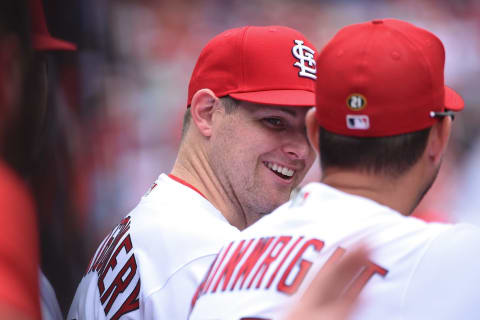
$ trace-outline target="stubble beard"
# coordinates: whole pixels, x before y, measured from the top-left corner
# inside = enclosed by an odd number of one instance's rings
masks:
[[[246,197],[250,197],[247,201],[250,213],[251,216],[257,220],[264,216],[269,214],[280,206],[288,201],[290,197],[290,192],[276,190],[272,188],[273,189],[268,190],[267,187],[258,181],[254,181],[253,185],[249,188],[246,189]],[[285,193],[283,198],[279,198],[278,195],[279,192]],[[272,193],[276,193],[275,196],[277,197],[272,197]]]

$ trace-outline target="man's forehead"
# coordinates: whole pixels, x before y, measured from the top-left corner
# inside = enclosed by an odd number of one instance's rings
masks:
[[[252,112],[256,112],[260,113],[267,112],[280,112],[295,116],[299,114],[303,114],[308,111],[309,107],[290,106],[272,105],[258,104],[245,101],[240,101],[239,106],[244,107]]]

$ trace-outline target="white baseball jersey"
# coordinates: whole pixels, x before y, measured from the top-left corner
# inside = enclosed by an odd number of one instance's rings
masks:
[[[295,198],[241,233],[237,239],[224,245],[199,288],[198,295],[190,319],[280,319],[288,307],[300,298],[308,283],[324,265],[342,258],[343,254],[359,243],[365,243],[372,250],[371,259],[352,281],[347,290],[354,294],[360,294],[360,303],[352,318],[373,320],[378,319],[480,319],[480,229],[469,225],[428,224],[415,218],[403,216],[399,213],[368,199],[347,194],[320,183],[310,183]]]
[[[229,224],[222,214],[193,187],[173,176],[162,174],[136,207],[102,242],[91,261],[74,297],[67,319],[186,319],[190,310],[191,300],[204,275],[223,242],[237,234],[239,230]]]

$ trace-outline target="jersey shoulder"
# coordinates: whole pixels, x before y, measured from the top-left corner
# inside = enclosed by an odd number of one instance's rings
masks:
[[[477,290],[477,286],[480,282],[480,275],[478,271],[480,267],[480,258],[476,253],[480,245],[480,228],[462,223],[445,230],[434,237],[426,250],[419,260],[406,288],[403,303],[404,317],[409,318],[413,316],[417,318],[454,319],[476,319],[480,313],[480,297]]]
[[[239,233],[238,229],[230,225],[224,217],[212,204],[196,191],[177,182],[162,174],[156,182],[156,187],[145,196],[130,214],[131,222],[131,235],[134,251],[139,253],[142,275],[148,276],[150,284],[145,284],[146,294],[155,288],[162,287],[169,278],[183,266],[194,260],[207,255],[213,255],[217,253],[223,241],[230,238]]]
[[[360,237],[362,233],[372,228],[380,230],[379,226],[398,228],[402,226],[407,228],[416,226],[421,228],[420,224],[414,219],[407,218],[388,207],[367,198],[346,193],[321,183],[310,183],[298,191],[290,201],[281,206],[242,233],[246,234],[260,232],[271,232],[276,233],[280,231],[307,234],[330,234],[339,238],[354,233]]]

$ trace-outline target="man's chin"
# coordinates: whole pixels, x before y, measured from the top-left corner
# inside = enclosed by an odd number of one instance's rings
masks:
[[[263,210],[262,211],[262,217],[263,215],[267,215],[269,214],[282,205],[289,201],[289,197],[285,197],[284,199],[277,201],[273,203],[268,206]]]

